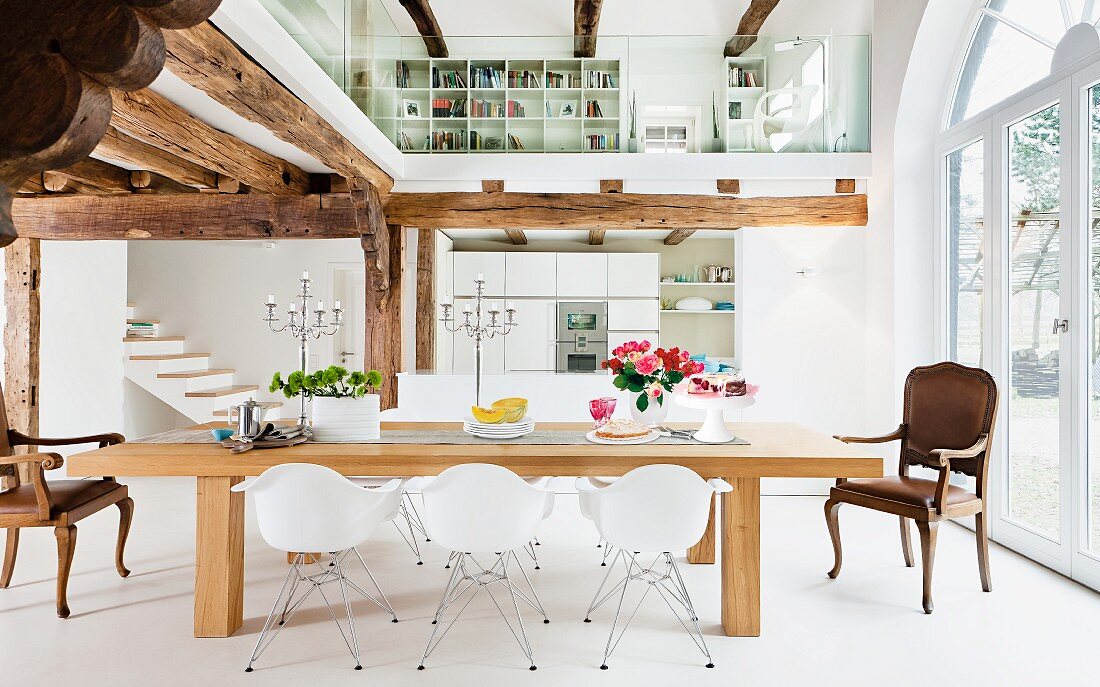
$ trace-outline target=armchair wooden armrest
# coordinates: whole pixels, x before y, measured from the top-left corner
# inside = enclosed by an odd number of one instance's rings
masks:
[[[949,467],[950,460],[959,459],[977,458],[986,448],[989,438],[987,434],[981,434],[976,442],[970,447],[963,449],[934,449],[929,452],[931,467]]]
[[[49,488],[44,477],[44,470],[51,470],[59,468],[64,464],[64,459],[60,454],[49,452],[42,452],[0,457],[0,464],[34,463],[30,472],[31,484],[35,492],[37,505],[37,514],[40,520],[50,520],[51,516],[50,495]]]
[[[125,438],[121,434],[115,433],[109,433],[67,438],[53,438],[31,437],[9,429],[8,434],[9,441],[12,446],[26,445],[31,446],[63,446],[87,443],[98,443],[100,448],[125,442]]]
[[[868,444],[877,443],[884,443],[905,438],[907,430],[907,425],[901,424],[898,428],[891,433],[886,435],[873,437],[846,436],[836,435],[833,438],[846,443],[864,443]]]

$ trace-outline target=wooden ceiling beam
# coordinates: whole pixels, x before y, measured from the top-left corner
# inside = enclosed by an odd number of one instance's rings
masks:
[[[752,0],[742,17],[737,28],[737,34],[728,41],[724,50],[725,57],[738,57],[756,42],[760,30],[765,21],[778,4],[780,0]]]
[[[400,4],[406,9],[412,19],[424,41],[428,56],[434,58],[445,58],[449,55],[447,47],[437,20],[431,8],[429,0],[399,0]]]
[[[574,0],[574,56],[580,58],[591,58],[595,56],[598,27],[603,0]]]
[[[120,131],[111,125],[95,149],[94,154],[98,157],[127,166],[149,171],[188,186],[200,189],[213,189],[219,186],[218,174],[164,150],[147,144]]]
[[[606,230],[602,229],[589,230],[588,241],[589,245],[603,245],[605,238]]]
[[[388,221],[402,225],[442,229],[521,228],[589,229],[594,226],[608,229],[728,229],[746,226],[865,226],[867,222],[867,196],[862,194],[838,196],[760,197],[745,198],[729,196],[610,193],[599,194],[481,193],[398,193],[390,195],[385,205]]]
[[[112,92],[114,104],[112,122],[117,129],[152,146],[159,148],[194,164],[238,180],[260,192],[285,195],[306,194],[310,188],[310,176],[298,167],[212,127],[157,93],[144,89],[133,93]]]
[[[93,158],[88,158],[63,169],[43,172],[44,186],[50,191],[66,190],[51,187],[57,184],[74,190],[83,189],[90,193],[103,195],[126,194],[132,192],[129,171]]]
[[[213,99],[237,114],[268,129],[278,138],[310,155],[342,176],[363,178],[378,188],[384,196],[393,187],[393,179],[332,125],[238,48],[233,42],[208,21],[192,28],[165,33],[167,54],[166,68],[192,86],[204,91]]]
[[[716,186],[718,193],[736,195],[741,193],[740,184],[740,179],[718,179],[716,182]]]
[[[696,230],[688,229],[680,229],[670,232],[669,235],[663,241],[665,245],[669,245],[671,246],[678,245],[695,233]]]
[[[526,236],[523,230],[519,228],[507,228],[503,230],[513,245],[527,245],[528,241]],[[482,192],[487,193],[503,193],[505,190],[505,184],[504,180],[481,180]]]

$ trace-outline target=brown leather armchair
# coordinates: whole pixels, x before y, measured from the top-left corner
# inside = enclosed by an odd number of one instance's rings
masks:
[[[31,481],[0,492],[0,527],[7,529],[5,551],[0,576],[0,588],[6,588],[12,579],[18,546],[20,528],[53,526],[57,541],[58,565],[56,602],[58,616],[65,619],[70,613],[67,601],[67,583],[77,536],[76,522],[111,505],[117,505],[120,511],[120,522],[115,557],[116,569],[121,577],[127,577],[130,572],[123,563],[124,548],[133,516],[133,501],[128,496],[127,487],[108,476],[98,480],[45,480],[44,471],[60,468],[64,458],[53,452],[13,455],[13,448],[19,446],[57,446],[87,443],[96,443],[101,447],[122,443],[125,439],[117,433],[60,439],[29,437],[8,428],[6,413],[0,388],[0,468],[21,463],[29,464]]]
[[[839,506],[847,503],[899,515],[903,556],[906,566],[914,566],[908,520],[915,520],[921,541],[923,570],[923,609],[930,614],[933,610],[931,587],[938,528],[940,520],[974,515],[980,580],[984,591],[992,591],[988,557],[988,524],[986,520],[986,491],[991,438],[993,434],[998,403],[998,388],[989,372],[949,362],[913,369],[907,377],[904,394],[903,422],[893,433],[878,437],[835,437],[847,443],[881,443],[897,440],[901,442],[898,475],[872,479],[838,479],[825,506],[825,517],[834,548],[835,564],[828,574],[831,579],[838,576],[843,563],[838,516]],[[975,493],[949,483],[952,471],[976,478]],[[939,471],[938,480],[909,477],[909,467],[916,465]]]

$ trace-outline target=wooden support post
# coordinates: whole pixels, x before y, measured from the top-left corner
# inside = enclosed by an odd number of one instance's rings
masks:
[[[37,436],[39,432],[39,414],[38,401],[40,350],[40,299],[39,292],[41,273],[40,241],[36,239],[17,239],[5,248],[5,296],[6,322],[4,330],[4,399],[10,428],[31,436]],[[30,483],[29,465],[20,464],[17,477],[21,483]],[[34,452],[34,447],[19,447],[15,453]]]
[[[435,367],[436,311],[435,285],[436,241],[436,230],[422,228],[418,230],[417,255],[415,335],[415,366],[417,370],[434,371]]]
[[[664,245],[678,245],[695,233],[695,230],[687,229],[677,229],[679,230],[674,230],[668,234],[664,240]]]
[[[855,179],[836,179],[835,186],[835,192],[838,194],[854,194],[856,191],[856,183]]]
[[[619,179],[600,180],[600,193],[623,193],[623,180]]]
[[[504,180],[482,180],[481,184],[483,192],[504,192]]]
[[[739,179],[717,179],[717,189],[720,194],[740,194],[740,183]]]
[[[243,493],[230,491],[232,487],[243,481],[243,477],[197,477],[197,500],[194,637],[230,637],[243,623],[244,543],[245,498]]]
[[[590,245],[603,245],[606,233],[606,230],[602,229],[594,229],[589,231],[589,239],[588,241]]]

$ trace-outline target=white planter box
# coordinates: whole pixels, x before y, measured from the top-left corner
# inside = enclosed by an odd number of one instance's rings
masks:
[[[312,400],[312,414],[313,440],[322,443],[351,443],[368,441],[380,438],[380,396],[376,394],[370,394],[357,398],[345,398],[317,397]]]

